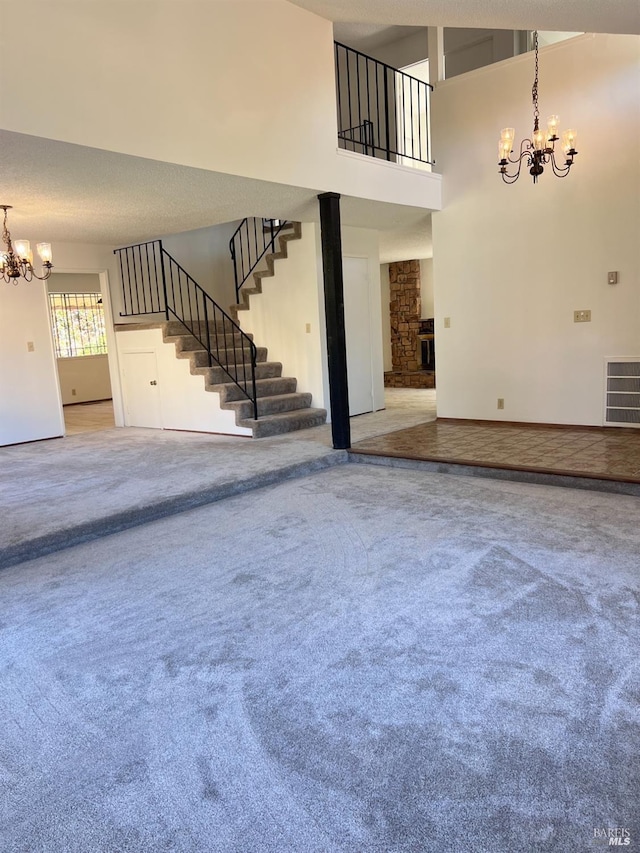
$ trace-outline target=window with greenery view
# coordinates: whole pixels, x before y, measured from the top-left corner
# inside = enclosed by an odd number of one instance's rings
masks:
[[[99,293],[49,293],[55,351],[58,358],[76,357],[106,354],[107,349],[105,323],[102,299]]]

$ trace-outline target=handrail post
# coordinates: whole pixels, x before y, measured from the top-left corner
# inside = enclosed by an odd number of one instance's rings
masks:
[[[158,242],[160,252],[162,285],[165,312],[164,310],[166,322],[169,320],[169,312],[167,292],[166,274],[165,270],[164,251],[161,239]]]
[[[234,242],[235,234],[229,245],[231,257],[233,264],[235,286],[236,298],[236,303],[239,303],[239,293],[238,276],[238,272],[236,259],[235,244]]]
[[[202,292],[204,312],[204,319],[206,331],[206,342],[208,365],[210,368],[212,365],[212,360],[210,336],[209,320],[207,302],[207,295],[203,290]],[[215,316],[215,310],[214,312],[214,318]]]
[[[389,162],[391,159],[390,144],[390,132],[389,109],[388,75],[388,69],[385,67],[384,76],[384,105],[385,119],[386,151],[386,158]]]
[[[257,348],[252,340],[251,343],[251,370],[252,392],[252,400],[253,404],[254,420],[258,420],[257,392],[256,383]]]

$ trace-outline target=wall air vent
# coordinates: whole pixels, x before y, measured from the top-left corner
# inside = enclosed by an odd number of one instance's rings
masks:
[[[606,363],[605,425],[611,425],[633,427],[640,427],[640,358],[610,358]]]

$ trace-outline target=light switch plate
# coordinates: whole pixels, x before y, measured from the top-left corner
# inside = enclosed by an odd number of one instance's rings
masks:
[[[444,320],[444,328],[450,328],[451,324],[451,318],[449,317],[445,317]]]
[[[618,283],[618,272],[616,271],[609,271],[608,274],[608,284],[613,285]]]
[[[574,312],[574,323],[587,322],[591,322],[591,310],[578,310]]]

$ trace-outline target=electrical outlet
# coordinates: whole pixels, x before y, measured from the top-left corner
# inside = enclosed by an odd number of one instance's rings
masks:
[[[444,328],[450,328],[451,324],[451,318],[449,317],[445,317],[444,320]]]
[[[34,342],[30,341],[28,341],[27,344],[27,351],[30,352],[34,352],[35,348],[34,346]]]
[[[311,333],[311,325],[310,323],[306,323],[306,332],[307,334]]]
[[[76,396],[76,390],[74,387],[71,391],[72,396]]]
[[[574,323],[585,322],[591,322],[591,310],[578,310],[574,312]]]
[[[504,409],[504,398],[498,398],[497,401],[497,409],[502,410]]]

